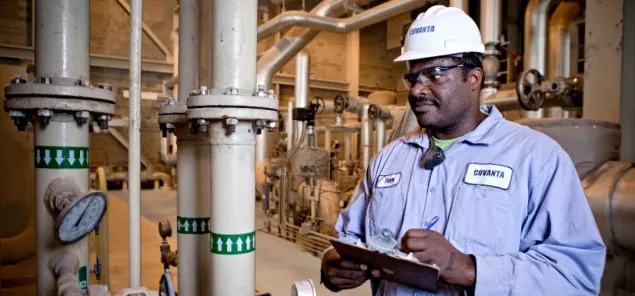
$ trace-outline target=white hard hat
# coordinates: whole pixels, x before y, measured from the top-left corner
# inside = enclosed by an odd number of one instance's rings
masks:
[[[436,5],[429,8],[425,13],[421,13],[411,25],[405,37],[404,45],[401,51],[401,55],[394,60],[395,62],[421,59],[469,52],[484,53],[484,46],[481,41],[481,35],[478,27],[471,17],[459,8],[451,7],[446,7],[442,5]]]

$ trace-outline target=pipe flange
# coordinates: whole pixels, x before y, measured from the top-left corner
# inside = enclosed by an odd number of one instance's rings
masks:
[[[234,94],[214,94],[212,90],[212,94],[191,96],[187,100],[187,116],[188,120],[203,119],[219,120],[227,118],[236,118],[239,120],[257,120],[278,121],[278,106],[279,102],[275,97],[269,96],[258,96]]]
[[[39,83],[15,83],[5,87],[5,94],[6,100],[4,105],[5,111],[18,110],[32,110],[45,109],[57,111],[86,111],[100,114],[111,115],[115,115],[115,109],[116,97],[110,86],[104,84],[96,88],[91,87],[80,84],[76,85],[60,84],[50,84],[50,79],[43,78],[36,80]]]
[[[187,108],[186,104],[180,103],[175,105],[168,104],[164,104],[160,107],[159,112],[159,124],[180,124],[178,123],[186,124],[188,123],[187,116]]]

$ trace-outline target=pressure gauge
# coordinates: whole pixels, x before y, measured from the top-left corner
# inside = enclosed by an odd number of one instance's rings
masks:
[[[103,192],[90,192],[79,198],[75,199],[64,208],[57,217],[55,225],[55,234],[58,241],[63,244],[70,244],[80,240],[92,232],[101,220],[106,210],[107,205],[106,196]]]

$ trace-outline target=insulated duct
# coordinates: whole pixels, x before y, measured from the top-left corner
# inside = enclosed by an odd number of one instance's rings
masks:
[[[313,29],[341,33],[345,33],[352,32],[385,20],[405,12],[410,11],[423,5],[428,1],[414,0],[393,0],[381,4],[371,9],[367,10],[348,18],[340,19],[308,13],[303,11],[291,11],[282,13],[272,19],[258,28],[258,40],[263,39],[272,34],[292,26],[303,26]]]

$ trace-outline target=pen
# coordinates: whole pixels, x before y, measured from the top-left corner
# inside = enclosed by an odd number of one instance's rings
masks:
[[[434,216],[434,217],[429,220],[429,221],[425,223],[425,229],[428,230],[429,230],[438,222],[439,218],[438,216]]]

